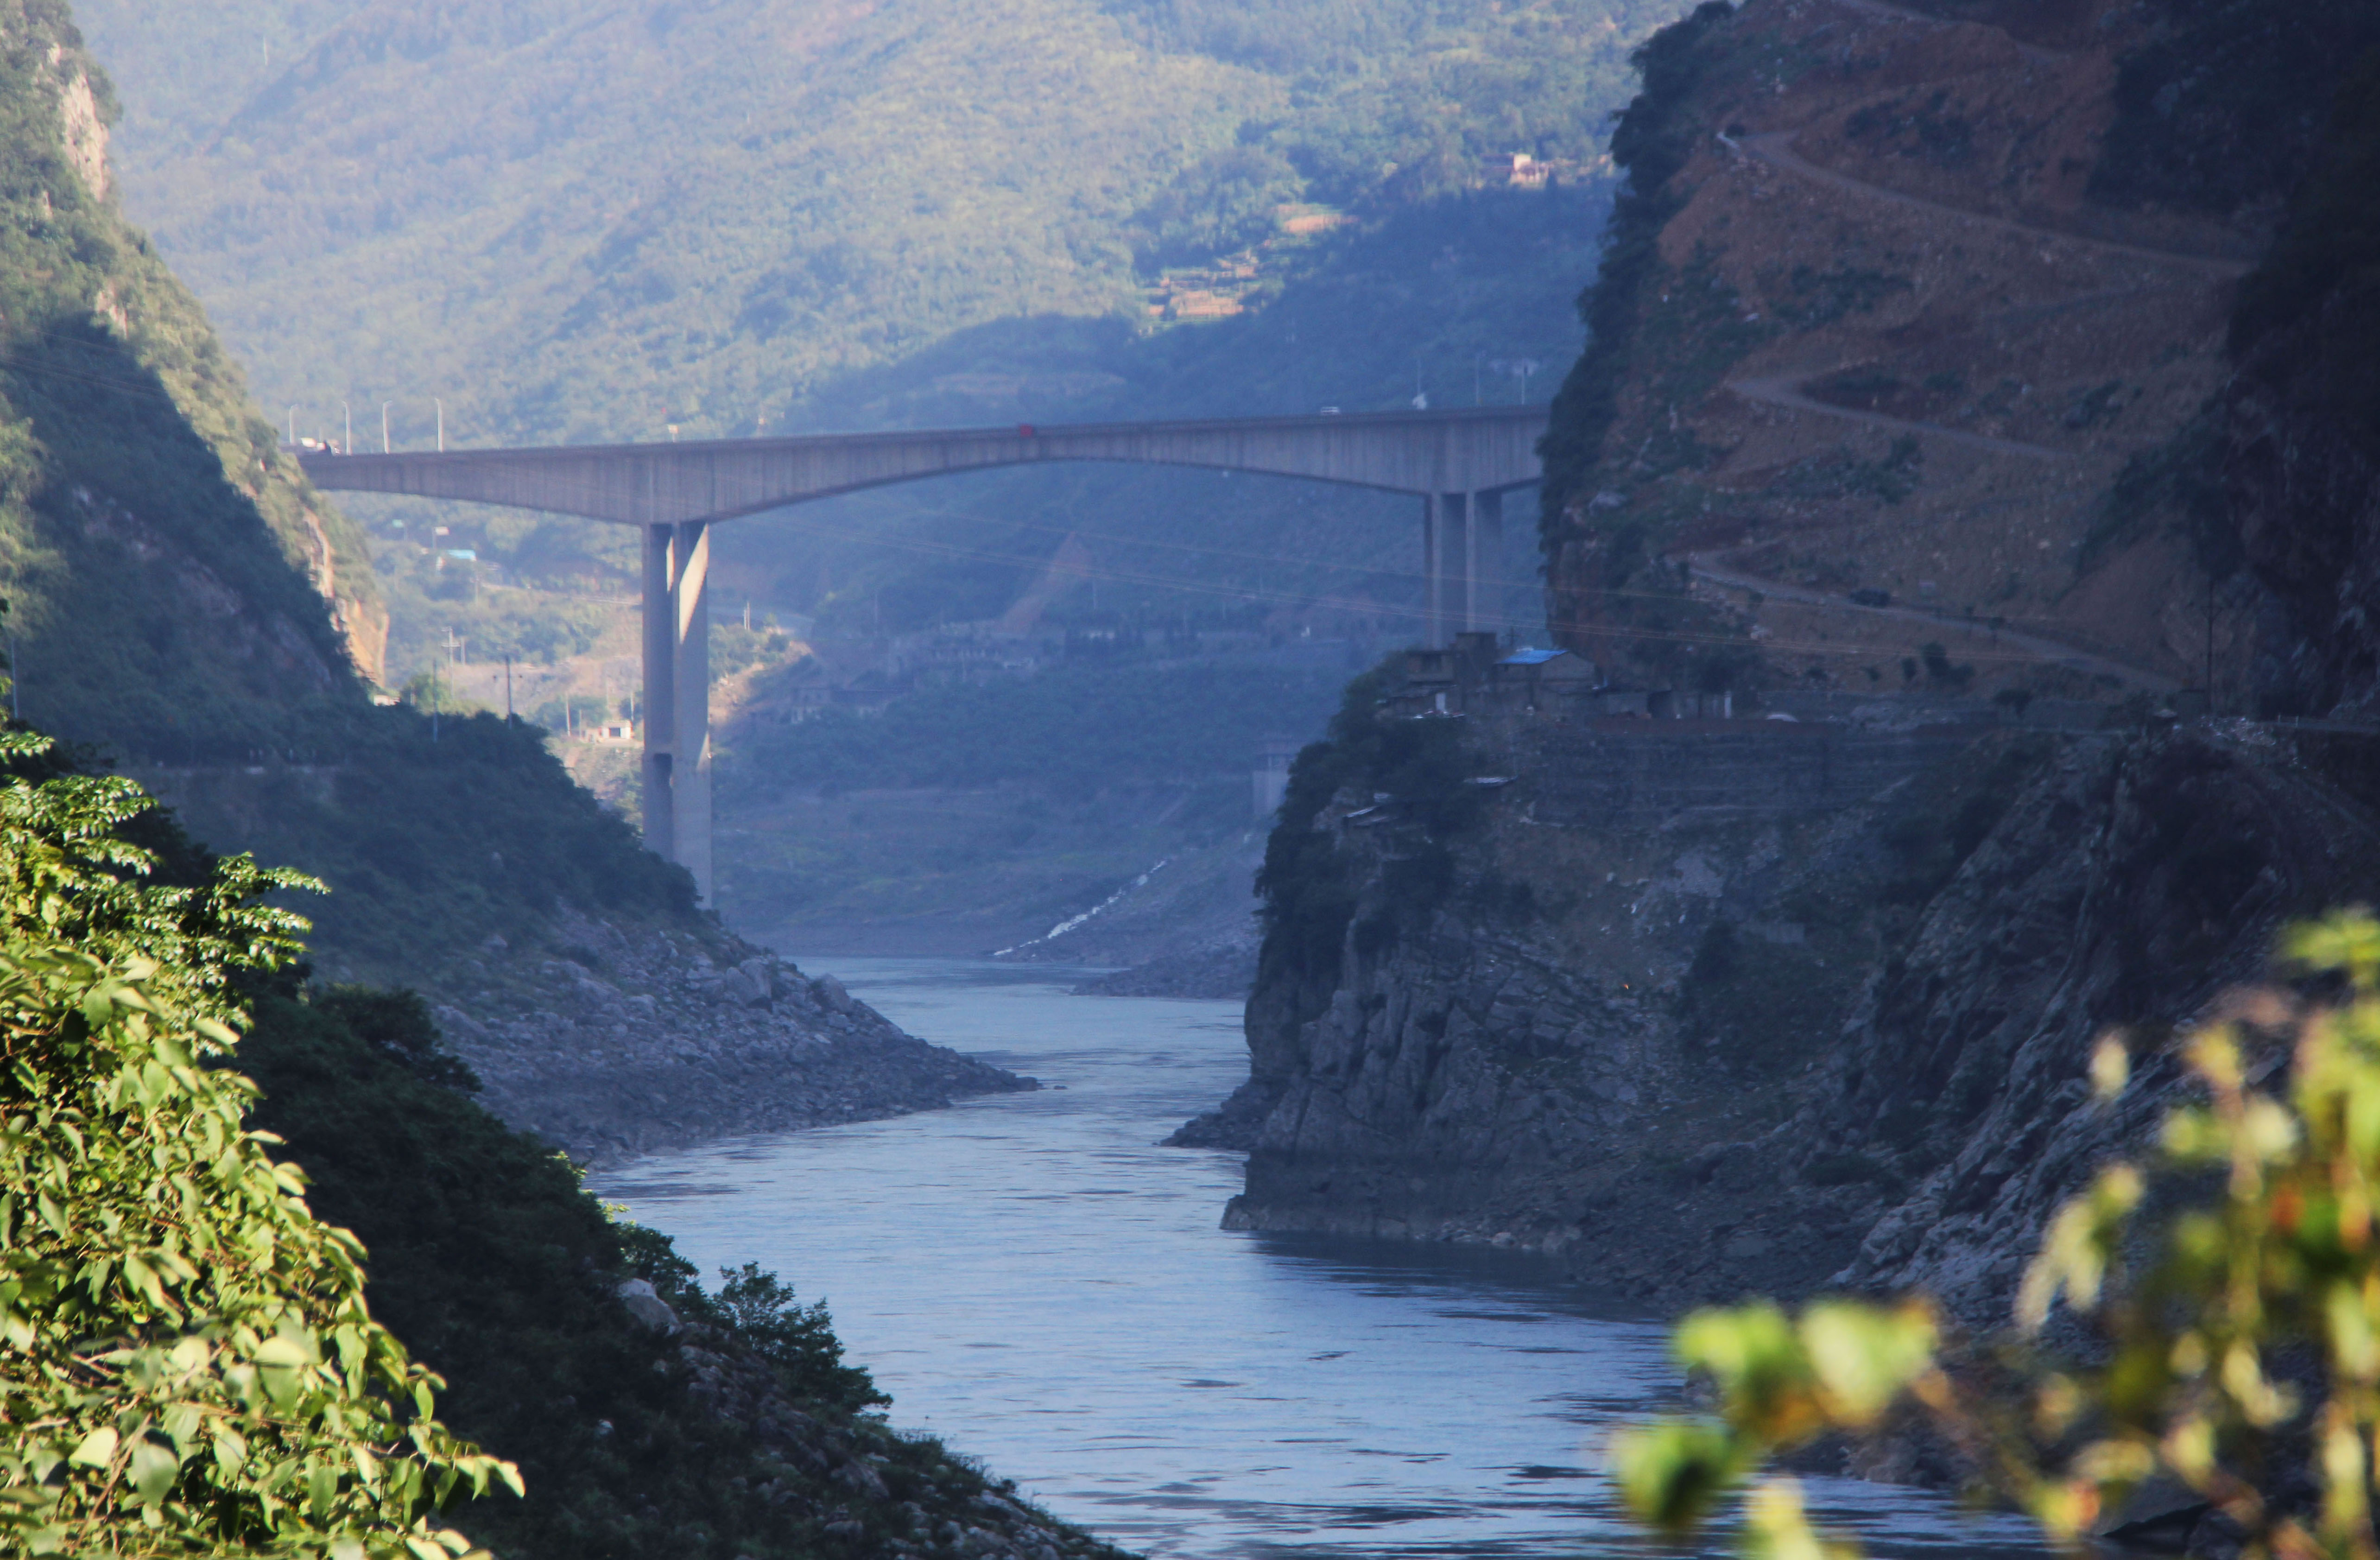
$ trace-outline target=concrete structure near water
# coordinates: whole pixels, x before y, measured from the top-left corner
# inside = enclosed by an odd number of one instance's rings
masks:
[[[706,904],[712,896],[708,567],[710,526],[820,498],[930,477],[1062,461],[1097,461],[1175,466],[1288,477],[1415,494],[1421,498],[1427,643],[1442,647],[1454,631],[1491,628],[1501,613],[1502,495],[1537,483],[1542,469],[1536,447],[1548,424],[1543,405],[1461,410],[888,433],[638,445],[363,454],[304,451],[299,461],[318,488],[499,505],[638,527],[643,533],[644,708],[643,808],[648,846],[688,868]]]

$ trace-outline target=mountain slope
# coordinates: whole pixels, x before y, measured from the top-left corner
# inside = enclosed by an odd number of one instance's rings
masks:
[[[315,30],[268,75],[210,24],[161,16],[134,0],[92,0],[92,30],[137,89],[169,73],[212,72],[224,106],[210,116],[189,92],[129,138],[133,198],[307,436],[376,438],[384,399],[399,442],[427,443],[440,396],[455,442],[722,435],[768,429],[1402,405],[1420,382],[1442,404],[1523,389],[1489,361],[1558,363],[1576,347],[1568,299],[1600,218],[1596,156],[1633,40],[1672,12],[1671,0],[1545,0],[1488,11],[1442,4],[1191,6],[1011,0],[993,9],[742,0],[694,10],[649,0],[575,21],[563,6],[283,4],[268,34]],[[940,576],[996,591],[1001,570],[949,567],[953,532],[979,548],[988,530],[1066,503],[1137,542],[1203,523],[1223,491],[1146,473],[1137,482],[951,484],[819,510],[825,531],[736,530],[725,585],[783,614],[932,591]],[[615,586],[634,574],[624,536],[598,527],[365,505],[400,564],[405,676],[451,630],[492,652],[553,648],[546,619],[586,609],[435,588],[443,546],[469,547],[508,584]],[[1148,283],[1269,239],[1249,303],[1311,283],[1252,316],[1144,337]],[[1381,536],[1379,501],[1266,497],[1260,530],[1304,593],[1345,594],[1304,565],[1347,549],[1304,545],[1306,517]],[[1484,152],[1520,151],[1568,160],[1564,192],[1465,202]],[[1192,593],[1245,591],[1247,570],[1180,555],[1165,560]],[[1022,548],[1030,569],[1053,554],[1064,528]],[[1283,232],[1355,213],[1355,230]],[[1364,548],[1343,561],[1378,567],[1393,551]],[[1214,540],[1248,552],[1246,527]],[[856,531],[896,548],[842,545]]]
[[[1020,1081],[925,1046],[735,939],[693,904],[691,884],[572,782],[533,727],[375,706],[349,648],[376,631],[374,577],[357,531],[312,494],[244,401],[238,377],[195,303],[115,206],[104,146],[106,89],[63,16],[42,5],[0,7],[0,561],[10,607],[11,701],[26,723],[91,746],[91,762],[118,762],[177,806],[185,823],[222,850],[249,849],[325,880],[311,950],[323,974],[419,984],[462,1018],[456,1039],[491,1079],[491,1103],[586,1154],[764,1125],[780,1127],[936,1105],[958,1091],[1018,1087]]]
[[[67,736],[142,749],[203,743],[215,752],[285,746],[291,710],[358,698],[357,675],[376,676],[386,623],[362,534],[316,497],[249,407],[241,374],[212,336],[199,308],[143,238],[121,222],[107,147],[113,90],[81,53],[70,27],[41,6],[0,14],[7,150],[0,164],[0,546],[6,546],[20,708]]]
[[[2227,391],[2242,345],[2232,299],[2313,157],[2314,130],[2350,62],[2380,41],[2370,8],[2324,4],[2286,23],[2272,6],[2202,0],[2110,11],[2063,5],[1705,8],[1661,41],[1613,149],[1632,176],[1593,307],[1597,340],[1557,401],[1545,535],[1552,615],[1568,640],[1667,677],[1690,676],[1697,638],[1735,641],[1718,658],[1766,659],[1762,678],[1863,689],[1882,680],[1925,632],[1841,599],[1878,591],[1936,616],[1951,655],[1972,659],[1981,688],[2044,694],[2088,690],[2065,656],[1998,638],[2003,627],[2127,664],[2135,689],[2208,683],[2218,709],[2307,708],[2274,684],[2270,572],[2250,568],[2218,494]],[[1786,600],[1814,585],[1832,599]]]

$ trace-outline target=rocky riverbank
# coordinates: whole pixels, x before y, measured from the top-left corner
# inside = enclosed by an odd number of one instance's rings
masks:
[[[2380,826],[2362,790],[2379,755],[2370,738],[2298,736],[2240,723],[2093,736],[1993,734],[1851,808],[1761,817],[1758,806],[1602,826],[1567,818],[1567,784],[1525,768],[1454,833],[1433,835],[1424,798],[1379,802],[1372,775],[1344,786],[1306,825],[1330,845],[1346,905],[1336,936],[1301,956],[1295,925],[1276,925],[1248,1015],[1251,1083],[1174,1140],[1248,1149],[1246,1188],[1225,1213],[1232,1226],[1519,1245],[1565,1253],[1585,1278],[1665,1304],[1839,1285],[1929,1287],[1975,1317],[2003,1314],[2010,1284],[2048,1213],[2100,1156],[2155,1118],[2171,1077],[2153,1054],[2115,1112],[2091,1107],[2085,1074],[2092,1042],[2111,1025],[2155,1036],[2203,1010],[2226,986],[2260,978],[2277,929],[2380,882]],[[1507,769],[1528,733],[1474,736]],[[1420,888],[1410,864],[1449,845],[1445,877]]]
[[[1085,981],[1072,988],[1075,994],[1220,1000],[1244,1000],[1256,978],[1259,940],[1252,917],[1244,933],[1213,941]]]
[[[435,1011],[449,1045],[483,1080],[482,1102],[509,1125],[546,1136],[582,1160],[602,1163],[735,1134],[789,1130],[939,1108],[964,1095],[1036,1089],[1038,1083],[910,1036],[848,994],[832,976],[809,979],[788,961],[740,944],[707,945],[689,935],[562,913],[544,954],[492,945],[434,990]]]

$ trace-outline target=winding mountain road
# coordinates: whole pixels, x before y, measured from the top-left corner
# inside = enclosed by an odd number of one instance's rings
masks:
[[[1884,0],[1832,0],[1842,8],[1888,20],[1944,28],[1970,25],[1991,26],[1937,17],[1884,3]],[[2073,57],[2070,54],[2028,43],[2009,33],[2010,42],[2026,59],[2038,63],[2054,63]],[[1997,30],[2008,33],[2005,28],[1993,28]]]
[[[1745,399],[1853,420],[1873,426],[1920,434],[1991,451],[2039,460],[2064,461],[2075,458],[2070,453],[2047,446],[1973,433],[1941,425],[1845,408],[1820,401],[1803,394],[1797,386],[1806,382],[1805,376],[1779,375],[1730,380],[1725,387]]]
[[[1910,607],[1865,605],[1823,591],[1793,585],[1725,567],[1706,554],[1690,554],[1684,558],[1692,577],[1726,588],[1754,591],[1776,600],[1915,623],[1937,631],[1945,628],[1991,631],[1995,646],[2024,652],[2025,658],[2051,662],[2088,675],[2111,676],[2131,685],[2160,693],[2175,692],[2185,685],[2175,679],[2034,634],[2003,628],[1991,630],[1987,624]]]
[[[1884,201],[1953,218],[1975,226],[2035,240],[2068,244],[2150,262],[2188,268],[2219,279],[2234,279],[2253,268],[2252,262],[2190,251],[2161,250],[2094,238],[1985,214],[1866,182],[1813,163],[1792,151],[1790,144],[1800,132],[1789,129],[1746,136],[1740,140],[1722,134],[1718,138],[1735,152],[1815,183]]]
[[[2166,250],[2048,228],[1972,211],[1872,183],[1815,164],[1793,150],[1794,129],[1735,137],[1721,133],[1716,138],[1739,158],[1760,162],[1799,178],[1861,197],[1949,218],[1970,226],[2044,244],[2071,245],[2095,252],[2191,272],[2215,282],[2235,280],[2253,268],[2250,261],[2193,251]],[[2078,458],[2071,451],[1824,403],[1802,392],[1812,373],[1749,376],[1727,382],[1725,387],[1746,400],[1924,436],[2032,461],[2067,461]],[[1707,555],[1689,554],[1685,561],[1693,579],[1795,603],[1899,620],[1936,629],[1988,628],[1973,621],[1903,606],[1874,606],[1727,567]],[[1995,646],[2094,676],[2107,676],[2157,693],[2172,693],[2184,686],[2176,679],[2039,635],[2002,628],[1991,631]],[[1876,0],[1832,0],[1841,8],[1894,21],[1944,27],[1961,24]],[[2046,65],[2070,57],[2010,37],[2026,59]],[[2119,287],[2064,300],[2053,309],[2139,292]]]

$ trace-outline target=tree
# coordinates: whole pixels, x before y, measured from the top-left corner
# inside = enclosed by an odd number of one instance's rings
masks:
[[[2152,1479],[2186,1486],[2239,1535],[2243,1554],[2294,1560],[2375,1555],[2370,1498],[2380,1420],[2380,1246],[2373,1213],[2380,1193],[2380,920],[2358,910],[2295,930],[2284,946],[2296,965],[2333,984],[2336,1000],[2310,1002],[2276,990],[2239,994],[2177,1048],[2199,1098],[2168,1113],[2153,1163],[2112,1163],[2056,1215],[2018,1298],[2019,1346],[1992,1357],[1949,1346],[1938,1312],[1921,1298],[1888,1307],[1840,1300],[1815,1302],[1793,1319],[1767,1304],[1695,1313],[1676,1335],[1679,1358],[1718,1388],[1718,1414],[1633,1430],[1615,1444],[1614,1465],[1626,1500],[1640,1519],[1673,1534],[1691,1530],[1747,1480],[1746,1542],[1753,1554],[1796,1560],[1846,1553],[1810,1529],[1792,1480],[1755,1474],[1770,1458],[1829,1432],[1871,1432],[1912,1407],[1963,1452],[1983,1484],[2021,1505],[2059,1542],[2082,1542]],[[2101,1362],[2084,1369],[2043,1361],[2027,1348],[2060,1303],[2105,1332]],[[2120,1040],[2103,1039],[2092,1068],[2102,1099],[2127,1087],[2130,1063]],[[2319,1497],[2276,1498],[2300,1468]],[[2135,1278],[2126,1253],[2148,1249],[2155,1260]],[[2179,1210],[2149,1223],[2143,1210],[2179,1202]]]
[[[153,804],[130,781],[58,774],[44,738],[0,733],[0,757],[14,772],[0,791],[0,1546],[34,1554],[317,1554],[441,1560],[471,1548],[431,1516],[458,1488],[520,1487],[514,1469],[455,1440],[434,1418],[435,1379],[370,1316],[357,1240],[312,1217],[298,1171],[270,1157],[271,1138],[243,1126],[255,1088],[222,1065],[237,1042],[238,981],[292,961],[305,922],[258,900],[309,881],[233,858],[196,887],[148,883],[155,858],[123,838],[124,827]]]

